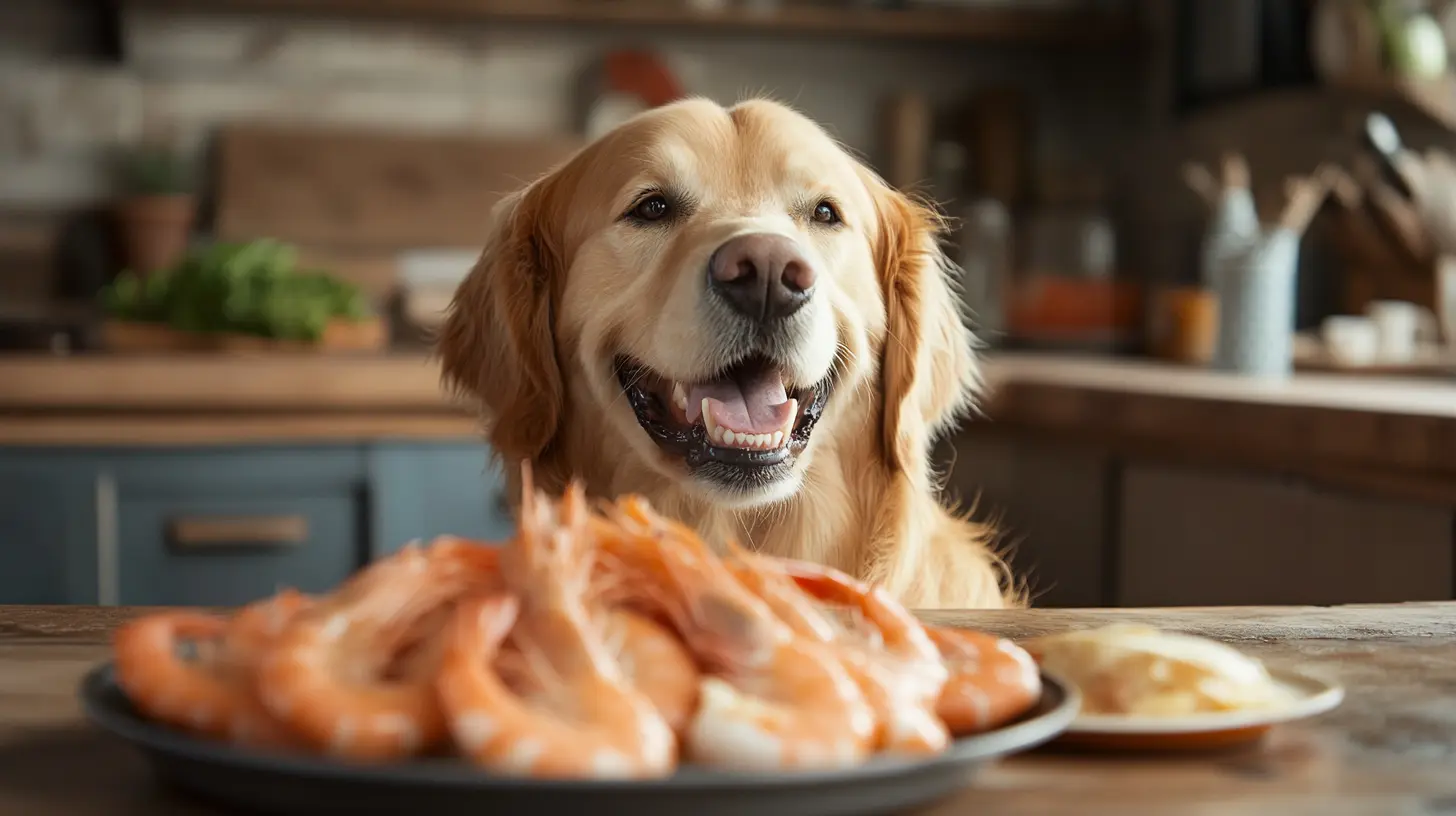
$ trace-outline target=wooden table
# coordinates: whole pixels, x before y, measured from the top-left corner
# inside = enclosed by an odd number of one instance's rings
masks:
[[[1135,620],[1226,639],[1276,665],[1292,666],[1345,683],[1348,697],[1341,707],[1315,720],[1276,729],[1261,747],[1199,756],[1167,757],[1085,756],[1039,753],[1013,758],[985,771],[976,787],[926,812],[923,816],[959,814],[1217,814],[1223,816],[1272,813],[1323,816],[1456,813],[1456,603],[1366,606],[947,613],[926,614],[937,622],[974,626],[1015,637],[1120,620]],[[107,637],[116,624],[139,610],[84,607],[0,607],[0,814],[87,816],[199,816],[220,811],[169,796],[154,785],[140,756],[118,741],[91,729],[80,715],[74,692],[82,673],[108,657]]]

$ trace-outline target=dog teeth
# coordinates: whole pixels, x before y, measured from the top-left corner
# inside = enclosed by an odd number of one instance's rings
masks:
[[[799,404],[797,399],[790,398],[789,403],[789,410],[784,424],[780,430],[775,432],[776,437],[781,434],[780,442],[787,440],[791,434],[798,417],[798,410]]]
[[[775,450],[783,447],[791,435],[798,413],[798,405],[797,400],[790,399],[790,409],[784,425],[781,429],[773,432],[756,434],[736,431],[717,425],[709,409],[709,400],[705,397],[701,403],[701,411],[704,427],[711,442],[716,446],[752,450]],[[674,396],[676,400],[676,390]]]
[[[672,397],[675,407],[685,412],[687,405],[687,395],[686,391],[681,383],[674,382],[672,392]]]
[[[708,436],[711,441],[718,444],[722,444],[723,440],[723,430],[717,426],[713,418],[709,409],[709,398],[703,398],[701,402],[701,417]]]

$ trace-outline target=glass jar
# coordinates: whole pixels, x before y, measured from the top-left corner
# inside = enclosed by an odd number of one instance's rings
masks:
[[[1092,176],[1077,178],[1073,171],[1061,171],[1056,190],[1044,183],[1038,205],[1024,217],[1014,283],[1007,299],[1007,329],[1017,343],[1088,349],[1104,349],[1134,341],[1142,323],[1137,287],[1118,277],[1116,236],[1113,222],[1101,204],[1100,186]]]
[[[1000,343],[1006,333],[1004,299],[1013,261],[1014,245],[1010,214],[1002,203],[994,199],[981,199],[964,209],[961,236],[962,304],[966,318],[981,341],[993,347]]]

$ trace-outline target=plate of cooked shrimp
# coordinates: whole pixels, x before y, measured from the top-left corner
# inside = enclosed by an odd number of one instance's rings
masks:
[[[755,554],[729,544],[725,555],[633,495],[593,506],[577,483],[555,499],[533,489],[526,471],[516,537],[499,545],[447,536],[415,544],[365,566],[332,592],[313,596],[286,589],[228,614],[170,609],[131,620],[116,631],[112,660],[87,674],[80,692],[91,721],[144,751],[162,780],[206,799],[255,811],[283,813],[394,813],[406,805],[438,813],[552,806],[636,814],[846,814],[894,811],[932,802],[968,785],[975,767],[1056,738],[1079,712],[1079,693],[1042,672],[1025,649],[996,635],[925,625],[885,592],[827,567]]]

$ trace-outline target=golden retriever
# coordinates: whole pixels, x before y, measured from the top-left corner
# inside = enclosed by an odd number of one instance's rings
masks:
[[[718,544],[732,539],[761,552],[827,564],[882,586],[913,608],[995,608],[1023,603],[982,527],[942,507],[930,457],[933,440],[971,406],[977,371],[972,335],[961,318],[950,263],[940,248],[938,213],[887,186],[809,119],[778,103],[754,99],[729,108],[692,98],[645,112],[591,143],[566,162],[501,202],[491,215],[484,252],[455,295],[437,343],[446,381],[480,401],[489,441],[506,465],[513,500],[519,496],[519,462],[530,461],[537,485],[555,493],[574,477],[601,498],[636,492]]]

